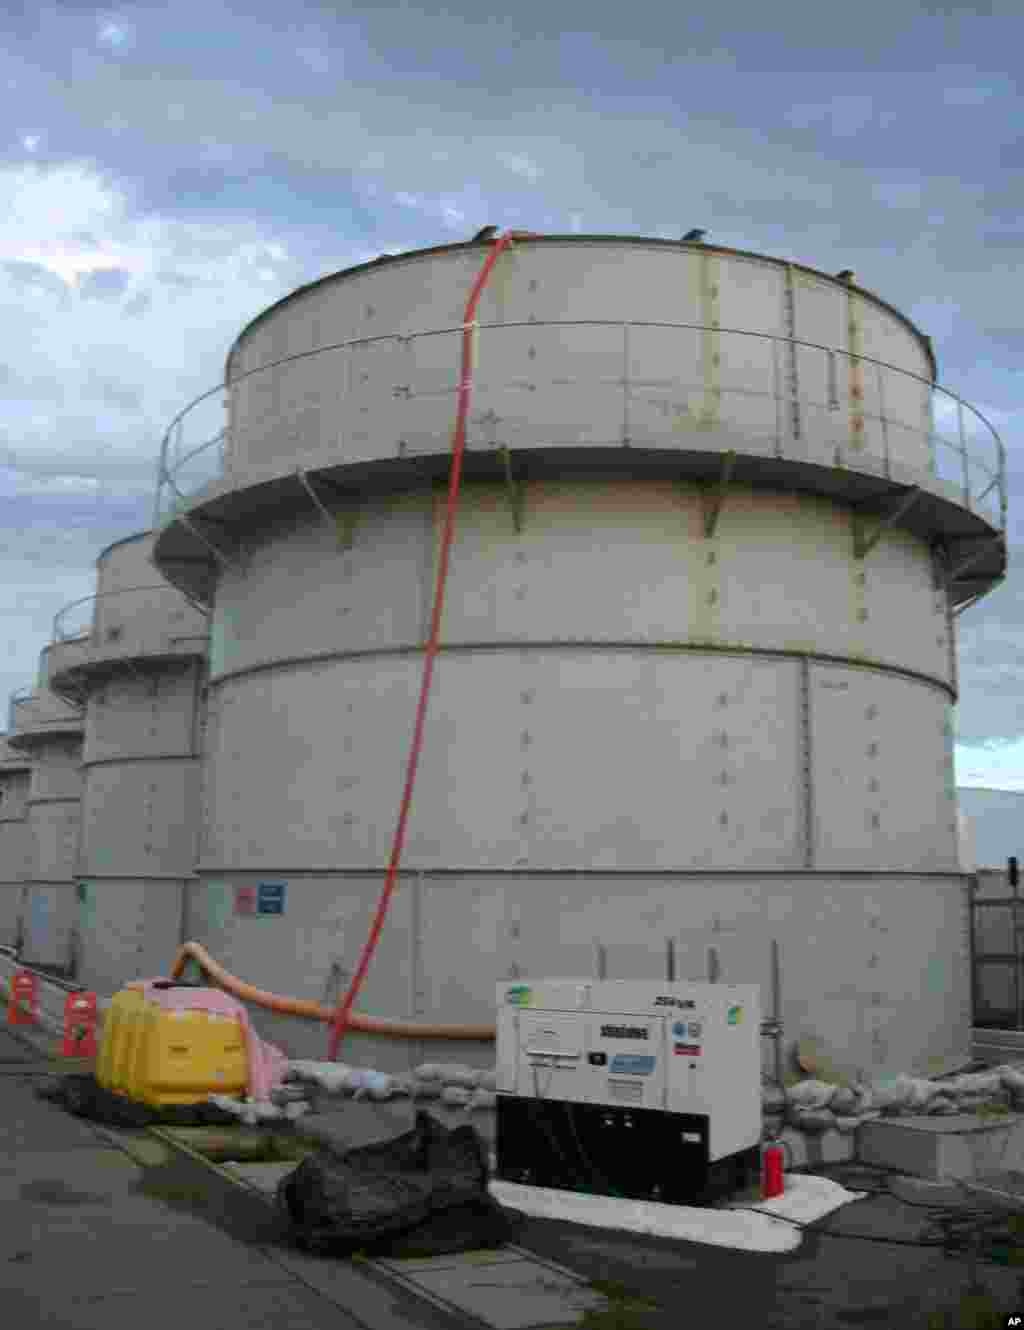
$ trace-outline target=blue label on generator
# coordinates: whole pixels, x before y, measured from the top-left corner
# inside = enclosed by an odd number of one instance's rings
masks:
[[[654,1071],[657,1057],[649,1055],[629,1054],[618,1054],[613,1057],[609,1071],[613,1074],[648,1075]]]

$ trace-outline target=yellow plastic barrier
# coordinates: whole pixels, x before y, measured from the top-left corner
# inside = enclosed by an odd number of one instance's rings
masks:
[[[138,1034],[130,1080],[124,1091],[130,1098],[154,1108],[205,1101],[211,1094],[244,1095],[248,1084],[248,1056],[243,1030],[238,1020],[216,1013],[199,1010],[167,1010],[155,1002],[147,1002],[136,1020]]]
[[[126,1093],[134,1062],[138,1020],[145,1003],[145,996],[140,987],[133,986],[115,994],[108,1008],[104,1021],[99,1053],[96,1064],[96,1078],[99,1085],[114,1092]]]

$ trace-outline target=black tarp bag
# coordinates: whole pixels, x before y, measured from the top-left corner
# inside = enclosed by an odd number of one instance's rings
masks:
[[[468,1123],[451,1130],[420,1109],[412,1129],[393,1139],[343,1151],[322,1146],[281,1181],[276,1192],[277,1207],[300,1245],[309,1250],[325,1252],[361,1248],[377,1254],[395,1246],[411,1245],[420,1256],[499,1246],[511,1239],[513,1223],[487,1192],[488,1171],[483,1141]]]

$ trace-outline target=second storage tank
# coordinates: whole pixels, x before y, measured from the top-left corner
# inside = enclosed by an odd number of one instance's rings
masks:
[[[152,532],[140,532],[113,543],[97,559],[97,592],[74,611],[89,622],[88,636],[76,639],[66,667],[54,682],[84,707],[82,832],[78,863],[78,980],[88,987],[111,993],[128,980],[164,972],[171,962],[181,937],[185,893],[194,868],[199,817],[199,748],[204,706],[207,635],[206,618],[158,574],[150,562]],[[77,621],[66,611],[57,620],[70,635]]]

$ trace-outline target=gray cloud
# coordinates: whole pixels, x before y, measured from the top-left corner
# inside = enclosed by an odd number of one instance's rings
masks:
[[[0,431],[31,499],[20,500],[25,514],[50,512],[54,486],[99,481],[98,512],[110,513],[107,496],[150,491],[157,440],[176,409],[219,379],[227,344],[252,315],[294,286],[380,252],[437,243],[490,221],[542,229],[674,234],[702,225],[718,243],[777,254],[832,271],[851,266],[865,286],[917,317],[936,342],[941,379],[996,418],[1010,452],[1013,539],[1024,540],[1024,475],[1018,465],[1024,408],[1015,359],[1023,347],[1016,297],[1024,191],[1014,59],[1024,37],[1019,5],[978,6],[862,4],[853,28],[836,41],[834,13],[814,0],[761,10],[744,0],[721,0],[710,8],[662,7],[655,23],[635,8],[571,0],[557,7],[526,0],[505,15],[455,0],[440,14],[414,2],[319,5],[189,5],[172,13],[152,2],[121,11],[79,3],[25,7],[0,65],[19,113],[5,153],[17,200],[50,174],[58,182],[0,252],[0,350],[11,407]],[[1024,698],[1019,656],[1024,616],[1014,579],[962,618],[963,742],[980,743],[1014,734]],[[53,269],[37,250],[66,224],[82,263]],[[99,18],[122,24],[127,40],[99,40]],[[82,168],[83,180],[63,184],[70,163]],[[31,158],[21,146],[25,134],[40,136]]]

